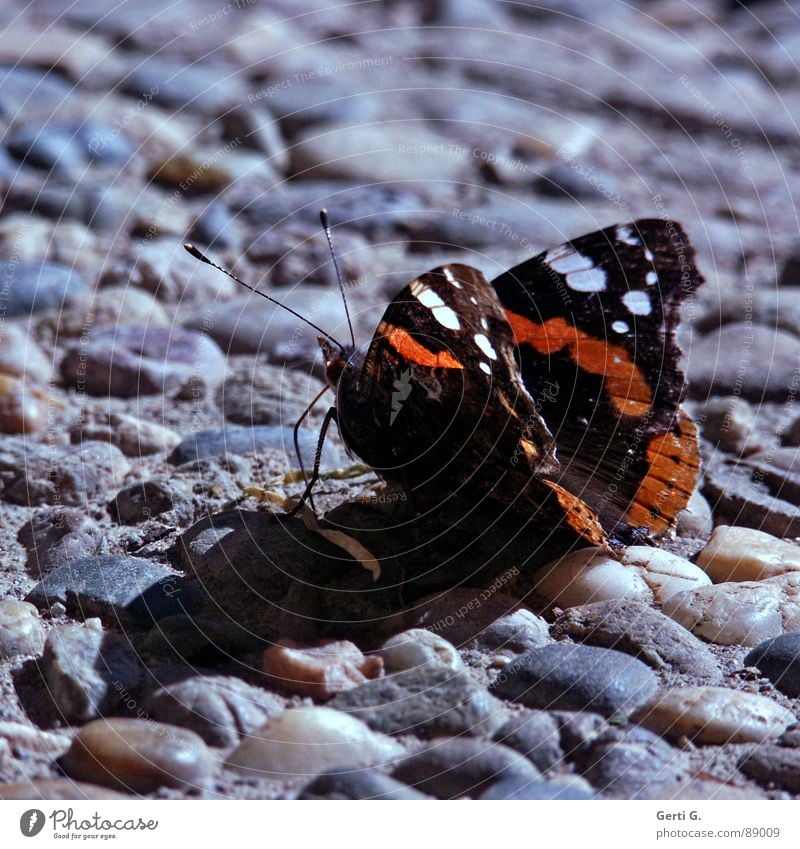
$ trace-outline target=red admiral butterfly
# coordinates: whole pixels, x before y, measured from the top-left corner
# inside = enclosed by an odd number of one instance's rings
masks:
[[[345,347],[326,334],[320,339],[329,386],[336,391],[336,403],[325,419],[319,446],[331,421],[336,421],[345,444],[385,479],[399,484],[419,507],[435,505],[456,494],[475,502],[488,498],[523,516],[554,525],[565,523],[590,544],[602,546],[664,534],[672,528],[695,488],[700,458],[694,424],[679,407],[685,386],[675,336],[681,303],[702,283],[686,236],[676,223],[654,219],[644,219],[591,233],[529,259],[489,282],[479,270],[463,264],[445,264],[413,280],[390,302],[368,348]],[[308,498],[318,475],[319,449],[313,475],[302,498]],[[197,258],[210,262],[194,248],[186,246]]]

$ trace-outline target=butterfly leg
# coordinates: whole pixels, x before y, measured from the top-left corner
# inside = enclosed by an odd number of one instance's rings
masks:
[[[297,504],[287,515],[291,517],[298,513],[303,507],[306,502],[311,500],[311,492],[319,477],[322,453],[327,432],[332,421],[338,425],[337,409],[332,407],[327,411],[322,424],[315,454],[314,466],[311,477],[307,482],[305,490]]]
[[[299,430],[303,422],[320,399],[330,387],[326,386],[321,390],[306,408],[296,421],[293,428],[293,440],[295,452],[303,478],[304,485],[308,489],[309,482],[302,456],[299,441]],[[313,499],[310,494],[308,499],[312,509],[314,509]]]

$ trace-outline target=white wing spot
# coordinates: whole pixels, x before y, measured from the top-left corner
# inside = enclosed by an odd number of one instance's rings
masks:
[[[606,289],[607,279],[606,273],[602,268],[593,267],[588,269],[572,272],[567,275],[567,283],[568,287],[575,291],[588,293],[604,291]]]
[[[421,285],[417,287],[415,292],[415,284],[412,282],[411,289],[412,293],[422,305],[430,309],[436,321],[443,326],[449,329],[456,330],[461,329],[461,325],[458,317],[454,310],[445,304],[439,295],[431,289]]]
[[[629,330],[629,325],[625,321],[617,320],[612,323],[612,328],[615,332],[620,333],[627,333]]]
[[[479,364],[479,368],[488,375],[491,375],[491,366],[487,363],[482,360]]]
[[[654,271],[648,271],[645,277],[646,285],[654,285],[658,283],[658,274]]]
[[[487,318],[483,315],[480,320],[481,327],[485,330],[488,330],[489,327]]]
[[[496,360],[497,358],[497,354],[488,337],[479,333],[474,335],[474,340],[483,353],[491,359]]]
[[[588,257],[577,252],[571,248],[562,248],[549,251],[545,257],[545,262],[558,273],[567,275],[573,272],[591,270],[594,266],[594,262]]]
[[[634,315],[648,315],[652,312],[652,307],[650,299],[646,292],[642,291],[633,290],[625,293],[622,297],[622,301],[626,308]]]
[[[630,226],[625,225],[617,227],[616,232],[616,237],[618,241],[633,246],[639,245],[640,241],[638,237],[634,235],[630,227]]]
[[[463,288],[461,283],[456,279],[449,268],[450,267],[444,266],[443,271],[444,275],[450,284],[456,288],[461,289]]]

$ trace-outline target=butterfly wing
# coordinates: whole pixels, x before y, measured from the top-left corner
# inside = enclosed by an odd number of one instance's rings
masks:
[[[694,424],[679,407],[685,386],[675,336],[682,302],[691,298],[701,281],[687,237],[678,224],[658,219],[644,219],[591,233],[539,255],[515,267],[492,281],[514,333],[523,382],[535,398],[552,388],[540,412],[554,436],[562,469],[558,482],[595,510],[606,530],[621,538],[669,531],[695,487],[700,461]]]

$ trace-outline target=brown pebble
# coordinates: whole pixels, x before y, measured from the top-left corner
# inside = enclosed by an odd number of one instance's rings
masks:
[[[138,719],[111,718],[95,720],[82,727],[61,762],[62,769],[71,777],[113,788],[141,794],[153,792],[160,787],[191,787],[204,786],[212,771],[213,761],[207,746],[197,734],[179,727]]]
[[[315,644],[305,645],[289,640],[283,640],[265,650],[263,657],[263,671],[285,691],[301,695],[308,695],[321,700],[329,698],[337,693],[350,689],[380,676],[383,671],[383,659],[375,655],[367,657],[350,641],[321,641]]]
[[[12,376],[0,374],[0,432],[11,434],[39,432],[45,425],[47,420],[47,406],[48,396],[39,390],[31,389],[24,381]]]

